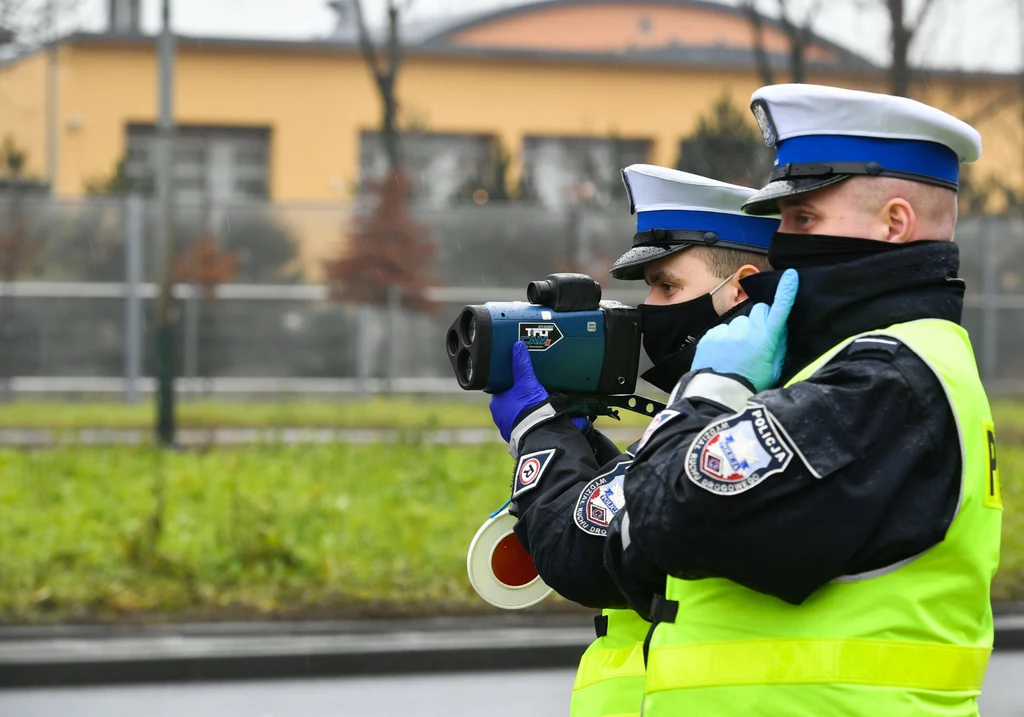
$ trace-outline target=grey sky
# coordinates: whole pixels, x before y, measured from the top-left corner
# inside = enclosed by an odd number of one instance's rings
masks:
[[[916,60],[930,66],[1016,71],[1021,67],[1021,35],[1018,11],[1024,0],[936,0],[936,5],[915,48]],[[175,30],[185,34],[299,38],[309,38],[327,35],[333,26],[333,17],[324,0],[173,0]],[[887,54],[888,22],[880,0],[790,0],[798,11],[819,3],[823,7],[815,24],[819,34],[879,62],[884,62]],[[522,4],[522,0],[416,0],[410,18],[427,19]],[[78,22],[85,28],[100,29],[105,22],[106,0],[82,0]],[[157,27],[160,0],[142,0],[144,9],[144,27],[151,32]],[[364,0],[370,21],[381,22],[386,0]],[[776,0],[757,0],[764,11],[771,14],[777,6]],[[907,0],[908,12],[915,13],[924,0]],[[727,4],[736,4],[739,0],[719,0]]]

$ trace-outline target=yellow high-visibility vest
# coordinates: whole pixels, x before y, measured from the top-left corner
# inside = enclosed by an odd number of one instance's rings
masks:
[[[952,322],[926,318],[846,340],[800,372],[788,385],[806,379],[855,339],[865,336],[897,338],[924,360],[941,382],[956,420],[962,448],[963,467],[960,506],[944,540],[919,556],[871,573],[840,578],[817,590],[803,604],[795,606],[724,579],[683,580],[668,578],[666,599],[678,602],[677,619],[655,625],[648,658],[643,717],[763,715],[818,717],[826,715],[974,717],[993,641],[990,583],[998,564],[1002,510],[992,417],[967,333]]]
[[[589,647],[581,659],[573,689],[570,717],[639,717],[644,694],[644,673],[643,644],[651,625],[632,610],[609,610],[602,611],[603,618],[607,621],[605,634],[597,638]]]

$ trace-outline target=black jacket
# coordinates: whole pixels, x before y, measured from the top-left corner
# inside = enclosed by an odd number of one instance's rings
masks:
[[[611,440],[592,427],[581,433],[568,418],[561,416],[528,430],[518,446],[520,459],[516,474],[525,456],[555,451],[549,460],[545,460],[542,473],[535,486],[514,496],[509,512],[519,519],[513,529],[532,557],[542,579],[564,597],[590,608],[628,607],[629,602],[604,567],[605,538],[610,521],[624,503],[621,490],[623,475],[631,460],[637,443],[622,453]],[[645,373],[644,379],[668,383],[669,389],[690,365],[696,347],[693,343]],[[655,591],[662,591],[667,577],[665,572],[653,567],[644,577],[639,594],[648,596]],[[737,305],[718,319],[724,324],[736,316],[748,314],[754,303],[748,301]],[[517,426],[539,407],[535,406],[517,418]]]
[[[830,580],[886,567],[926,550],[943,539],[957,508],[961,474],[960,444],[955,421],[941,384],[924,362],[900,341],[858,341],[851,344],[806,382],[753,394],[737,379],[704,372],[684,376],[668,409],[673,412],[639,449],[624,479],[625,508],[612,521],[606,542],[605,566],[637,611],[647,615],[653,591],[649,576],[659,571],[684,579],[721,577],[797,605]],[[918,242],[888,253],[841,264],[800,270],[800,289],[788,323],[788,351],[780,385],[846,337],[921,318],[938,318],[960,323],[964,283],[957,278],[958,250],[951,242]],[[752,299],[770,303],[780,274],[772,271],[743,280]]]
[[[581,526],[576,519],[577,508],[583,500],[588,486],[602,480],[599,476],[611,475],[627,466],[632,456],[620,452],[613,442],[592,427],[583,433],[564,415],[528,431],[520,445],[520,458],[551,449],[557,449],[550,463],[546,464],[535,490],[523,492],[516,496],[509,511],[518,518],[514,531],[531,556],[542,579],[563,597],[589,607],[627,607],[628,603],[604,567],[604,553],[607,525],[586,519]],[[665,575],[664,571],[654,580],[654,588],[664,585]],[[606,524],[614,515],[615,505],[607,507]]]

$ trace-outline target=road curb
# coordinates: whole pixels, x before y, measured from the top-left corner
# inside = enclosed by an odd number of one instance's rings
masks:
[[[491,629],[399,631],[383,633],[227,636],[177,635],[97,638],[5,639],[0,642],[0,687],[33,687],[113,683],[162,682],[452,672],[560,667],[576,664],[594,634],[591,627],[518,627]]]
[[[299,623],[160,626],[134,628],[70,627],[48,628],[0,628],[0,688],[41,687],[76,685],[384,675],[574,667],[595,633],[586,616],[555,616],[524,621],[477,618],[412,621],[359,621],[336,623]],[[1024,650],[1024,614],[1001,614],[996,617],[996,650]]]
[[[994,619],[995,625],[995,634],[994,647],[998,650],[1024,650],[1024,612],[1008,614],[996,614]]]

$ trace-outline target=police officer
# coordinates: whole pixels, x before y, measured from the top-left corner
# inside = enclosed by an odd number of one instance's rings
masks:
[[[589,424],[576,418],[577,427],[557,411],[558,398],[551,400],[534,375],[527,350],[518,345],[513,355],[515,385],[492,399],[491,410],[504,439],[512,438],[520,466],[535,457],[543,458],[541,475],[515,487],[512,513],[519,518],[514,530],[531,555],[543,580],[565,597],[591,607],[606,608],[596,621],[598,636],[581,661],[574,688],[571,713],[576,717],[638,714],[643,697],[644,668],[642,647],[651,624],[626,607],[627,603],[603,566],[604,541],[610,519],[623,507],[621,479],[631,459]],[[739,280],[768,268],[765,256],[777,219],[742,215],[741,206],[755,191],[670,169],[648,165],[630,165],[622,174],[638,224],[633,246],[612,266],[611,275],[622,280],[645,280],[651,289],[642,309],[644,347],[654,365],[643,377],[667,392],[689,368],[699,338],[711,327],[729,320],[750,306]],[[662,591],[667,577],[664,572],[652,576],[651,584]]]
[[[747,316],[713,329],[699,342],[692,367],[642,443],[624,479],[625,505],[610,526],[605,563],[641,611],[643,586],[655,570],[669,574],[664,598],[654,597],[644,705],[645,717],[668,715],[974,715],[993,639],[989,588],[998,561],[1001,509],[993,421],[967,335],[960,325],[964,288],[953,238],[959,165],[980,155],[980,137],[972,127],[934,108],[903,98],[808,85],[779,85],[756,91],[752,105],[767,144],[778,151],[772,181],[744,205],[753,214],[782,210],[782,222],[768,253],[775,271],[748,277],[742,285],[757,305]]]

